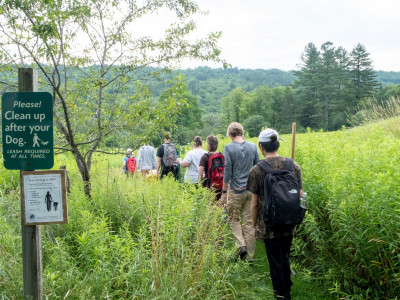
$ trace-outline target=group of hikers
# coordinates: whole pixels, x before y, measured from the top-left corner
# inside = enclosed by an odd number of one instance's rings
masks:
[[[184,178],[184,183],[195,184],[200,184],[215,191],[217,204],[223,206],[228,216],[227,220],[233,234],[233,238],[237,249],[236,260],[242,260],[252,264],[256,246],[256,238],[264,239],[275,299],[291,299],[290,292],[292,284],[291,278],[292,272],[289,261],[289,257],[295,226],[301,223],[305,213],[305,209],[300,200],[303,195],[301,167],[290,158],[279,156],[278,151],[281,140],[276,130],[268,128],[260,132],[258,140],[258,146],[265,159],[260,160],[257,145],[244,139],[244,128],[240,123],[234,122],[227,127],[227,136],[232,140],[224,148],[224,154],[217,152],[218,144],[218,138],[214,135],[209,135],[206,140],[208,152],[202,148],[202,139],[197,135],[193,141],[193,149],[188,152],[182,161],[179,157],[175,146],[171,141],[172,137],[170,133],[166,133],[164,137],[164,143],[156,150],[149,145],[145,145],[139,149],[136,166],[143,175],[155,170],[157,178],[162,178],[171,173],[176,179],[178,175],[178,166],[187,168]],[[132,150],[128,149],[123,161],[123,168],[128,174]]]

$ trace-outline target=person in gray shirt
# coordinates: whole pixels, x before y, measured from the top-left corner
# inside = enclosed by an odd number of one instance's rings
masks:
[[[149,144],[145,143],[146,144],[139,149],[138,158],[138,168],[141,172],[143,174],[149,174],[149,170],[154,170],[156,167],[156,156],[155,149],[151,146]]]
[[[228,222],[233,233],[234,241],[238,251],[236,261],[239,257],[243,260],[247,259],[250,263],[253,259],[255,249],[256,239],[254,233],[251,215],[251,193],[246,190],[247,179],[251,168],[259,161],[259,155],[257,147],[254,143],[248,142],[244,140],[244,131],[241,123],[233,122],[228,126],[227,135],[233,141],[224,147],[225,166],[224,177],[221,200],[222,204],[226,204],[226,208],[228,216]]]

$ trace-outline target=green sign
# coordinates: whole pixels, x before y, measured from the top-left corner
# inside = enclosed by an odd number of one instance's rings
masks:
[[[4,93],[2,97],[2,137],[4,165],[6,169],[29,170],[42,169],[51,169],[54,164],[53,135],[53,107],[52,94],[45,92],[19,92],[15,93]]]

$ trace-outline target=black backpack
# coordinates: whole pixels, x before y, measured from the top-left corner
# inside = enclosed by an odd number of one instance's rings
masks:
[[[288,231],[292,229],[297,225],[302,223],[305,213],[305,208],[300,206],[300,192],[297,178],[292,172],[294,168],[294,163],[292,159],[286,158],[286,162],[284,168],[279,170],[275,170],[264,160],[259,161],[257,164],[267,173],[264,180],[264,200],[265,202],[263,216],[266,227],[276,231]]]

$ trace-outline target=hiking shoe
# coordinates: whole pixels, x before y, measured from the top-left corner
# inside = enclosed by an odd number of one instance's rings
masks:
[[[243,246],[239,248],[238,251],[237,256],[236,254],[235,262],[240,258],[241,260],[245,260],[245,259],[247,255],[247,250],[245,246]]]

